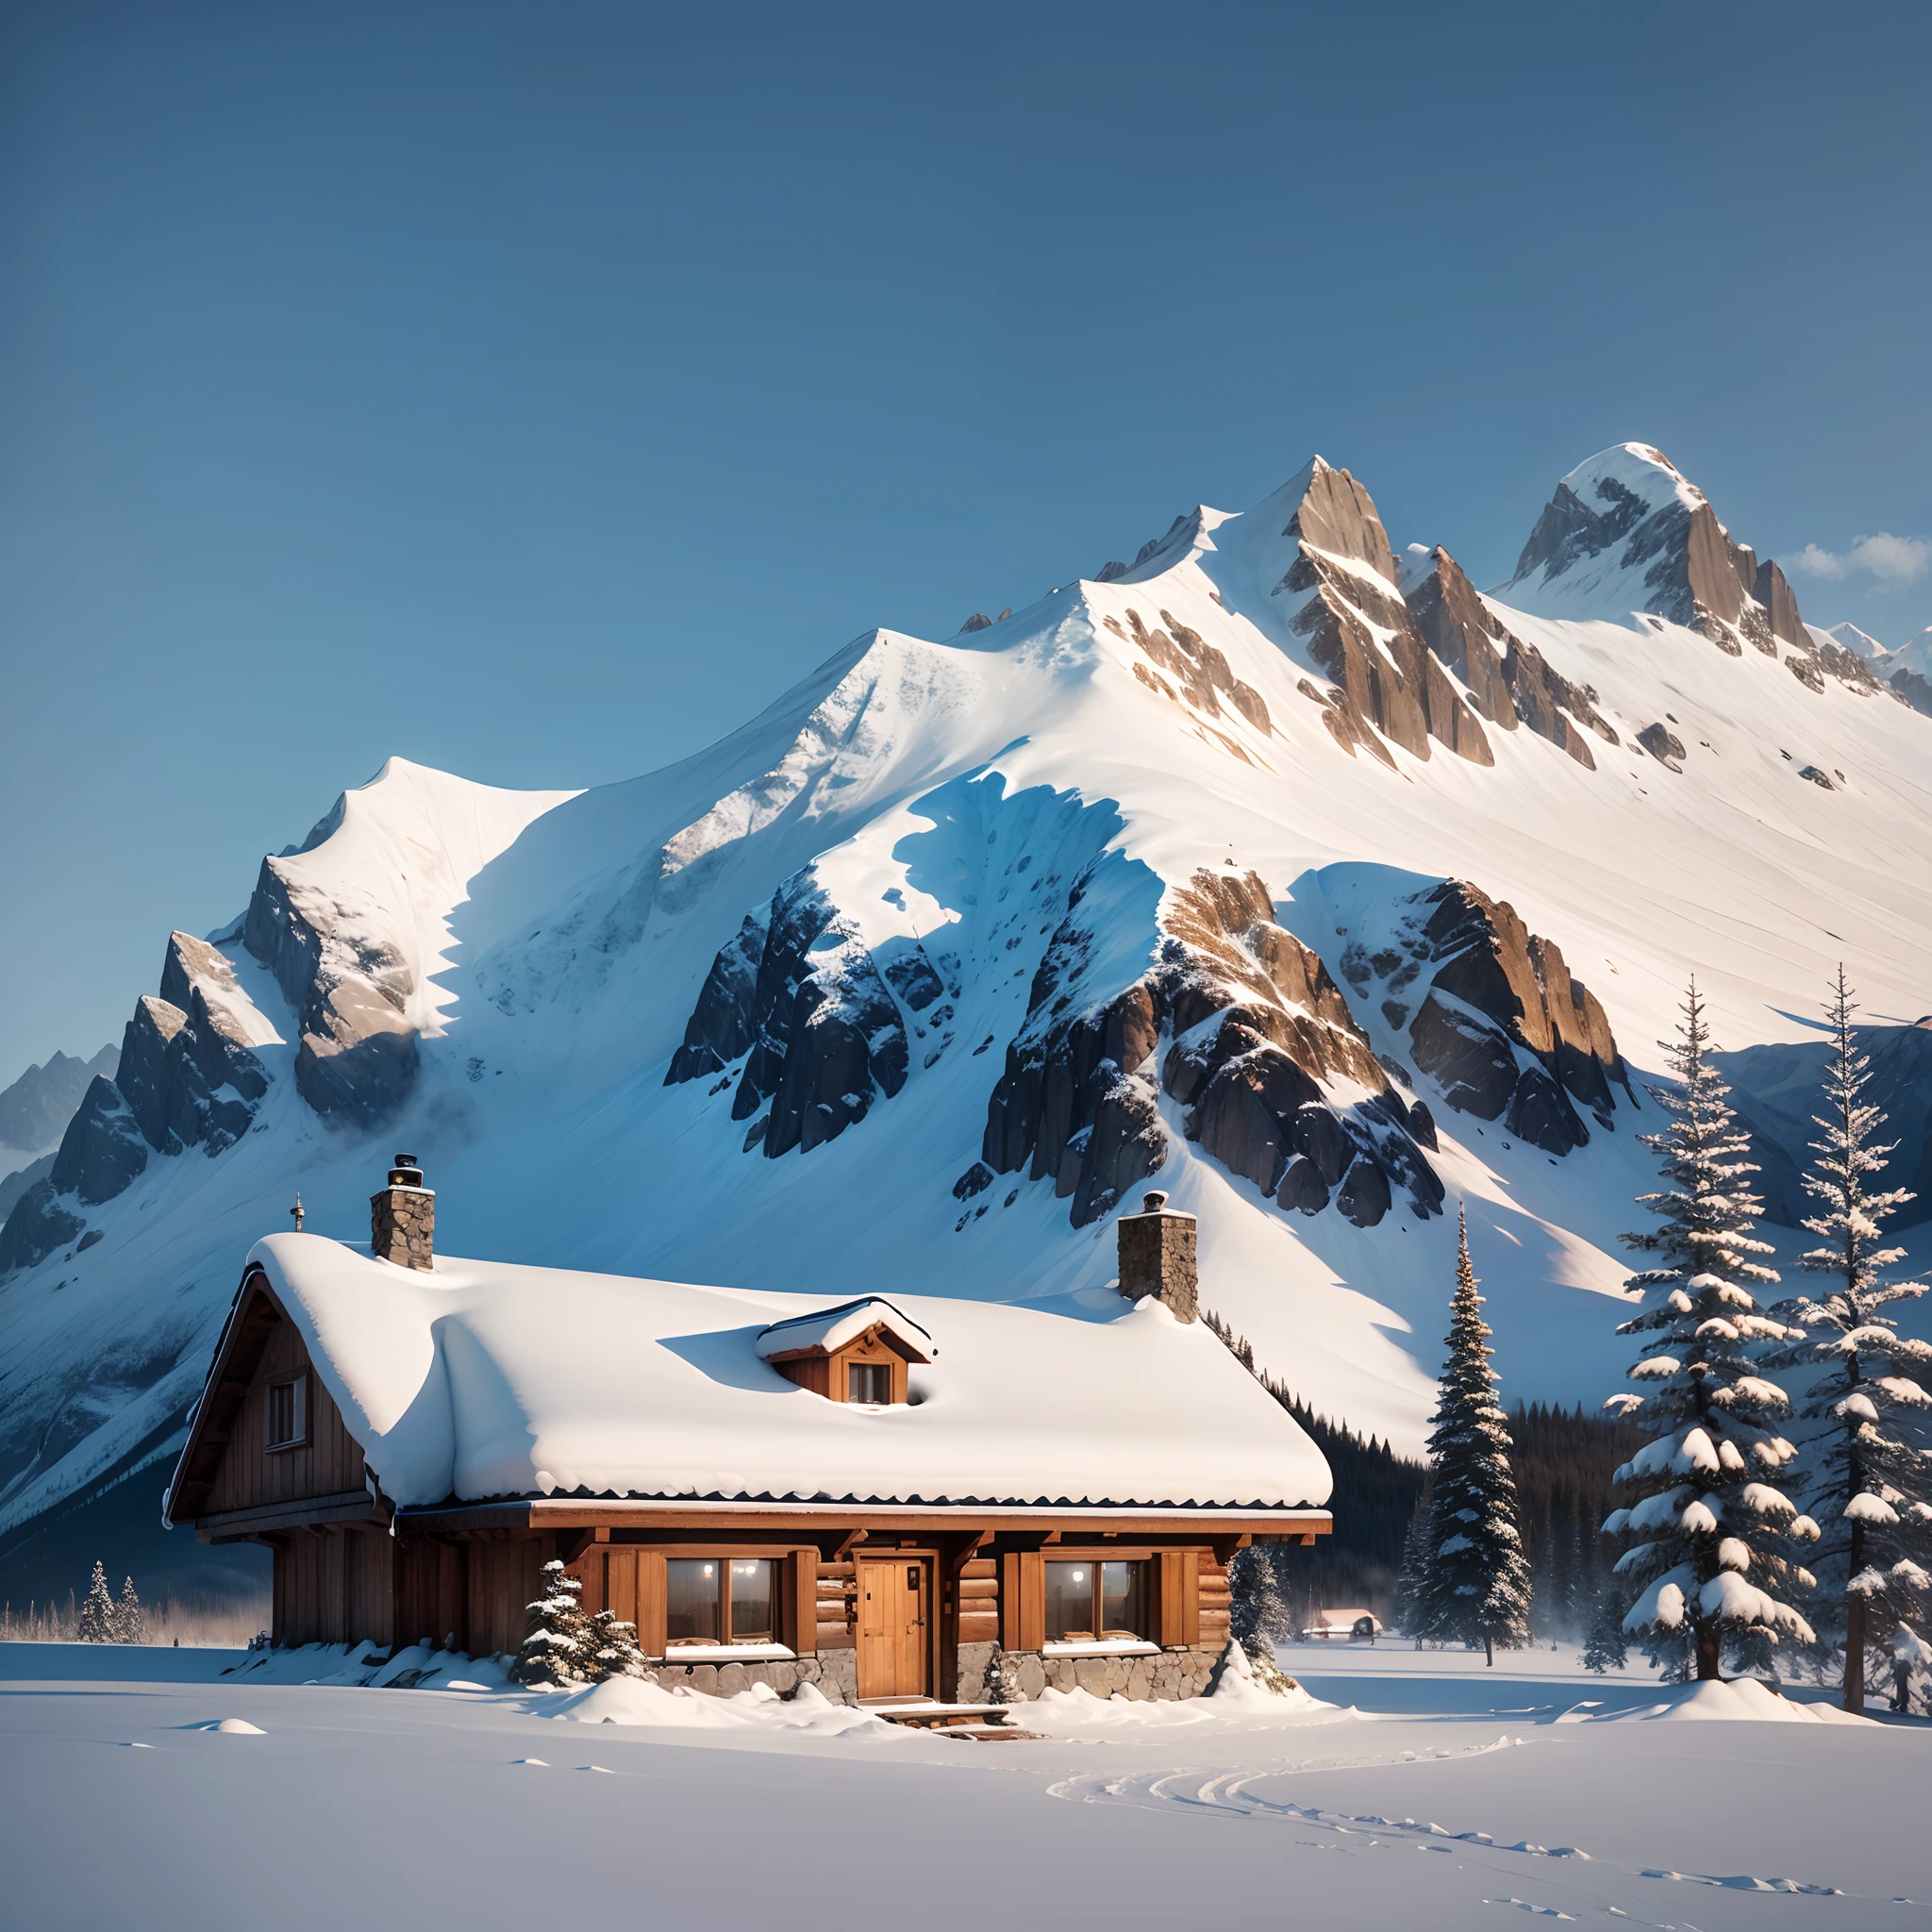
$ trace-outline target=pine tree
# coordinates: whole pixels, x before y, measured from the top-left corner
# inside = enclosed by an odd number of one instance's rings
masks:
[[[1510,1461],[1511,1441],[1488,1344],[1491,1332],[1481,1317],[1482,1301],[1470,1259],[1465,1214],[1459,1217],[1457,1277],[1429,1451],[1434,1478],[1417,1627],[1410,1634],[1482,1645],[1491,1664],[1496,1645],[1517,1648],[1527,1641],[1531,1587]]]
[[[528,1606],[528,1626],[510,1674],[515,1681],[540,1688],[554,1688],[584,1681],[590,1676],[594,1654],[593,1626],[580,1606],[581,1582],[566,1574],[562,1561],[553,1559],[542,1566],[543,1596]]]
[[[1826,1008],[1832,1040],[1815,1162],[1804,1184],[1822,1210],[1802,1224],[1824,1243],[1800,1257],[1803,1270],[1838,1278],[1828,1293],[1798,1296],[1774,1311],[1807,1334],[1772,1358],[1774,1365],[1822,1369],[1802,1407],[1804,1501],[1823,1538],[1811,1562],[1821,1581],[1814,1619],[1822,1646],[1843,1650],[1842,1706],[1855,1713],[1864,1707],[1867,1653],[1875,1638],[1922,1612],[1932,1586],[1932,1455],[1902,1439],[1893,1417],[1932,1404],[1919,1379],[1932,1360],[1932,1346],[1899,1336],[1887,1307],[1925,1294],[1923,1284],[1887,1284],[1881,1276],[1906,1251],[1879,1246],[1879,1224],[1914,1196],[1907,1190],[1880,1191],[1874,1185],[1894,1145],[1875,1143],[1886,1116],[1865,1098],[1870,1068],[1852,1029],[1854,1004],[1841,964]]]
[[[635,1624],[618,1620],[608,1607],[598,1610],[591,1620],[587,1674],[599,1682],[613,1676],[642,1676],[648,1673],[647,1659],[637,1642]]]
[[[123,1590],[114,1607],[112,1627],[114,1642],[124,1644],[144,1644],[147,1641],[144,1613],[130,1575],[124,1578]]]
[[[1718,1074],[1702,1003],[1692,980],[1677,1041],[1667,1046],[1677,1087],[1652,1090],[1670,1124],[1643,1143],[1660,1156],[1666,1189],[1640,1199],[1664,1224],[1622,1238],[1630,1248],[1658,1259],[1627,1284],[1645,1291],[1652,1304],[1616,1331],[1648,1337],[1629,1375],[1648,1392],[1612,1397],[1606,1407],[1633,1421],[1653,1438],[1616,1475],[1640,1500],[1611,1513],[1604,1531],[1644,1535],[1615,1565],[1629,1605],[1622,1626],[1674,1681],[1720,1676],[1726,1649],[1735,1664],[1761,1661],[1782,1636],[1808,1644],[1813,1632],[1786,1597],[1814,1581],[1788,1554],[1791,1542],[1816,1538],[1816,1526],[1770,1483],[1797,1454],[1774,1425],[1790,1408],[1783,1391],[1757,1374],[1754,1351],[1799,1334],[1758,1311],[1749,1288],[1778,1277],[1754,1257],[1773,1251],[1751,1233],[1759,1205],[1742,1177],[1754,1172]]]
[[[1612,1581],[1607,1580],[1599,1590],[1593,1606],[1582,1657],[1583,1666],[1596,1674],[1625,1667],[1627,1655],[1623,1627],[1624,1606],[1621,1594]]]
[[[80,1607],[76,1624],[76,1639],[82,1642],[109,1643],[116,1641],[114,1624],[115,1609],[102,1562],[98,1560],[94,1564],[88,1593]]]
[[[1293,1618],[1280,1588],[1279,1576],[1268,1547],[1253,1544],[1236,1553],[1229,1563],[1230,1610],[1230,1634],[1252,1657],[1273,1659],[1274,1644],[1292,1636]]]
[[[1394,1595],[1394,1610],[1397,1626],[1421,1648],[1424,1641],[1424,1606],[1427,1600],[1430,1541],[1429,1524],[1433,1500],[1433,1474],[1428,1475],[1417,1498],[1407,1531]]]

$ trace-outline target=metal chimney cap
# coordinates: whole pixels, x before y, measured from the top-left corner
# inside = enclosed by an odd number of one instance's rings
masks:
[[[1170,1195],[1165,1191],[1149,1191],[1143,1195],[1142,1211],[1146,1213],[1158,1213],[1163,1210]]]
[[[400,1153],[395,1156],[392,1164],[398,1167],[420,1167],[420,1162],[415,1155],[408,1153]]]

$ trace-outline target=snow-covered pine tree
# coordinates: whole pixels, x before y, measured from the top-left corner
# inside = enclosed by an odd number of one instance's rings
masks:
[[[82,1642],[109,1643],[115,1641],[114,1605],[102,1562],[98,1560],[94,1564],[89,1589],[79,1611],[76,1625],[76,1639]]]
[[[553,1559],[542,1566],[543,1595],[528,1606],[528,1626],[510,1674],[514,1681],[540,1688],[554,1688],[586,1680],[590,1674],[592,1657],[592,1627],[580,1604],[581,1582],[567,1574],[562,1561]]]
[[[1421,1648],[1424,1641],[1424,1606],[1427,1600],[1430,1543],[1429,1521],[1433,1499],[1433,1474],[1426,1477],[1413,1509],[1405,1539],[1403,1555],[1394,1594],[1394,1608],[1397,1627]]]
[[[1253,1544],[1235,1553],[1229,1563],[1230,1634],[1254,1657],[1274,1658],[1274,1645],[1292,1635],[1292,1617],[1280,1588],[1278,1574],[1267,1546]]]
[[[617,1619],[613,1610],[607,1607],[596,1611],[591,1621],[587,1674],[600,1682],[613,1676],[641,1676],[647,1674],[647,1660],[637,1641],[635,1625]]]
[[[1814,1162],[1804,1183],[1821,1209],[1802,1224],[1823,1242],[1799,1257],[1803,1270],[1837,1278],[1827,1292],[1795,1297],[1774,1311],[1807,1334],[1770,1358],[1772,1366],[1822,1369],[1800,1410],[1804,1503],[1822,1532],[1811,1564],[1821,1583],[1811,1618],[1823,1647],[1843,1652],[1843,1707],[1863,1710],[1868,1651],[1932,1601],[1932,1457],[1901,1437],[1896,1412],[1932,1407],[1921,1378],[1932,1361],[1932,1346],[1899,1336],[1888,1307],[1926,1293],[1924,1284],[1891,1284],[1881,1277],[1906,1252],[1880,1246],[1879,1224],[1914,1195],[1874,1185],[1894,1145],[1876,1142],[1886,1116],[1867,1099],[1869,1059],[1859,1050],[1851,1021],[1857,1009],[1841,964],[1826,1008],[1831,1041]]]
[[[1616,1473],[1639,1499],[1607,1518],[1605,1532],[1644,1535],[1615,1565],[1628,1604],[1622,1626],[1675,1681],[1719,1677],[1727,1648],[1734,1663],[1756,1662],[1783,1636],[1809,1644],[1813,1632],[1787,1598],[1814,1581],[1788,1554],[1791,1543],[1816,1537],[1816,1528],[1772,1482],[1797,1454],[1774,1424],[1790,1410],[1784,1391],[1757,1374],[1756,1352],[1799,1334],[1759,1311],[1748,1286],[1775,1283],[1777,1274],[1754,1257],[1773,1251],[1751,1233],[1759,1205],[1743,1177],[1754,1171],[1717,1072],[1704,1008],[1692,979],[1677,1041],[1666,1044],[1677,1086],[1651,1090],[1669,1118],[1665,1131],[1643,1140],[1660,1158],[1666,1190],[1639,1198],[1663,1225],[1622,1238],[1632,1250],[1657,1257],[1658,1264],[1629,1278],[1652,1302],[1616,1332],[1648,1337],[1628,1376],[1647,1391],[1612,1397],[1606,1406],[1655,1438]]]
[[[1527,1641],[1531,1587],[1509,1458],[1512,1445],[1488,1344],[1491,1332],[1481,1317],[1482,1301],[1469,1254],[1465,1214],[1459,1215],[1458,1257],[1450,1332],[1428,1448],[1433,1482],[1416,1636],[1483,1645],[1491,1664],[1496,1647],[1518,1648]]]
[[[130,1575],[124,1578],[124,1586],[113,1610],[113,1641],[124,1644],[144,1644],[147,1641],[144,1613]]]

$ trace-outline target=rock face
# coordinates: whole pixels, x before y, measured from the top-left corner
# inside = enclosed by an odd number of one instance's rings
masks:
[[[1683,741],[1663,722],[1657,721],[1637,734],[1636,742],[1674,773],[1682,773],[1682,760],[1689,755]]]
[[[112,1082],[96,1077],[63,1140],[49,1178],[54,1193],[75,1195],[86,1206],[99,1205],[125,1191],[148,1164],[150,1146],[129,1104]]]
[[[747,1052],[754,1041],[750,1023],[756,987],[769,924],[767,908],[747,914],[736,937],[716,955],[686,1028],[684,1041],[673,1058],[664,1084],[673,1086],[717,1073]]]
[[[1588,769],[1594,769],[1594,758],[1575,720],[1613,746],[1620,741],[1617,732],[1601,717],[1590,693],[1557,674],[1536,648],[1514,635],[1487,607],[1450,554],[1438,545],[1419,566],[1404,574],[1404,596],[1417,628],[1434,656],[1469,687],[1472,703],[1483,716],[1502,728],[1514,731],[1520,723],[1555,743]]]
[[[244,921],[242,940],[249,952],[272,972],[298,1019],[300,1037],[295,1065],[296,1089],[321,1116],[358,1126],[375,1125],[396,1111],[413,1089],[420,1069],[417,1038],[405,1011],[415,982],[408,962],[392,945],[368,937],[326,895],[302,886],[284,858],[265,858]]]
[[[1251,686],[1235,677],[1224,655],[1162,608],[1158,614],[1163,627],[1150,630],[1137,609],[1129,608],[1125,626],[1110,615],[1103,619],[1104,625],[1124,641],[1132,641],[1149,662],[1135,664],[1136,674],[1147,687],[1174,703],[1184,702],[1208,719],[1223,716],[1222,697],[1264,737],[1272,735],[1272,722],[1264,700]],[[1245,758],[1238,744],[1223,736],[1222,741]]]
[[[101,1074],[111,1080],[118,1065],[118,1049],[108,1045],[87,1062],[57,1051],[44,1064],[32,1066],[0,1094],[0,1148],[37,1150],[56,1143],[87,1092],[92,1079]]]
[[[207,942],[178,931],[171,936],[161,975],[163,996],[142,995],[125,1031],[113,1080],[96,1076],[65,1130],[49,1176],[16,1201],[0,1236],[0,1272],[42,1257],[69,1237],[58,1230],[77,1220],[67,1202],[93,1207],[118,1196],[145,1170],[151,1154],[177,1155],[192,1145],[218,1155],[247,1131],[270,1079],[252,1045],[268,1031],[240,988],[226,957]]]
[[[875,958],[808,867],[782,884],[766,910],[747,916],[736,936],[717,954],[666,1077],[667,1086],[708,1076],[744,1058],[732,1110],[735,1120],[759,1115],[746,1140],[774,1159],[795,1148],[808,1153],[867,1114],[881,1093],[889,1098],[901,1091],[909,1069],[909,1043],[905,1015],[931,1008],[945,991],[942,980],[921,948],[904,944]]]
[[[1295,558],[1270,594],[1304,598],[1288,622],[1291,630],[1306,641],[1309,658],[1332,680],[1323,713],[1333,737],[1352,753],[1357,744],[1392,765],[1384,739],[1426,760],[1432,738],[1471,761],[1489,766],[1495,760],[1481,725],[1428,648],[1396,586],[1396,569],[1387,536],[1368,491],[1345,470],[1335,469],[1317,458],[1307,473],[1306,489],[1282,534],[1296,544]]]
[[[1502,1120],[1511,1132],[1558,1157],[1587,1143],[1590,1135],[1575,1108],[1579,1104],[1607,1127],[1613,1124],[1616,1084],[1636,1103],[1603,1007],[1582,983],[1572,976],[1557,944],[1529,933],[1513,908],[1464,882],[1450,881],[1414,898],[1392,941],[1373,953],[1353,944],[1342,964],[1353,988],[1366,995],[1377,982],[1400,993],[1434,968],[1408,1030],[1416,1068],[1438,1082],[1449,1106],[1487,1121]],[[1411,1108],[1408,1122],[1434,1139],[1434,1122],[1417,1123]]]
[[[1318,1213],[1356,1165],[1382,1173],[1384,1186],[1360,1185],[1341,1205],[1366,1226],[1389,1209],[1388,1179],[1407,1187],[1418,1214],[1439,1208],[1443,1191],[1410,1132],[1407,1114],[1319,958],[1274,923],[1273,903],[1259,877],[1203,872],[1168,897],[1158,962],[1137,983],[1109,996],[1082,983],[1093,936],[1081,916],[1084,879],[1031,987],[1028,1021],[1011,1045],[990,1102],[981,1159],[997,1174],[1027,1169],[1032,1179],[1052,1176],[1077,1226],[1100,1217],[1166,1159],[1157,1104],[1161,1087],[1186,1108],[1187,1137],[1282,1205]],[[1369,1100],[1344,1109],[1329,1099],[1326,1082],[1337,1077],[1371,1090]],[[1171,1039],[1157,1083],[1148,1069],[1163,1035]]]

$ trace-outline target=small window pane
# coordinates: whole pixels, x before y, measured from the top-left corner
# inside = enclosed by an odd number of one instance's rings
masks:
[[[670,1642],[719,1642],[722,1639],[720,1621],[723,1584],[720,1559],[671,1559],[667,1561],[667,1638]]]
[[[731,1641],[735,1642],[768,1644],[776,1641],[774,1562],[769,1559],[734,1559],[730,1562],[731,1611]]]
[[[270,1447],[282,1446],[300,1441],[304,1432],[304,1421],[302,1397],[303,1382],[298,1380],[270,1386],[267,1392],[267,1442]]]
[[[1100,1566],[1102,1577],[1101,1636],[1108,1639],[1142,1637],[1146,1629],[1144,1578],[1146,1565],[1140,1561],[1108,1561]]]
[[[1047,1641],[1090,1641],[1094,1637],[1095,1565],[1084,1562],[1049,1562],[1045,1564],[1045,1634]]]
[[[853,1363],[848,1365],[848,1401],[857,1404],[888,1405],[891,1400],[891,1374],[890,1364]]]

